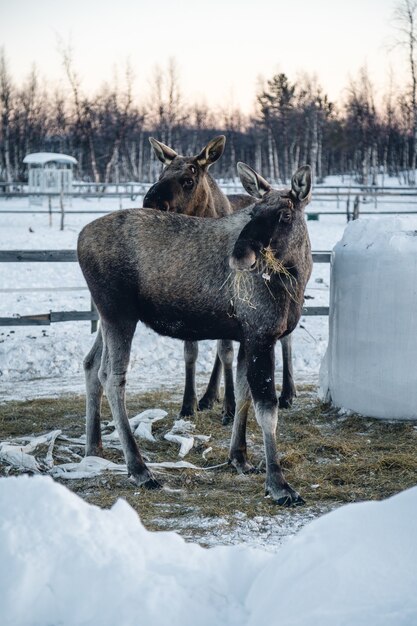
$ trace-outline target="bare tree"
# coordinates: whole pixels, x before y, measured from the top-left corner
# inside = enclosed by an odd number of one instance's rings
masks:
[[[417,155],[417,87],[416,64],[417,28],[417,0],[400,0],[396,6],[394,12],[394,22],[398,35],[396,43],[406,52],[407,56],[410,80],[410,90],[411,126],[411,142],[409,160],[410,165],[409,178],[409,184],[416,184],[416,179],[415,175]]]
[[[151,83],[150,118],[150,122],[159,133],[163,142],[170,146],[175,143],[179,152],[181,152],[181,147],[173,136],[174,129],[178,125],[185,119],[177,65],[174,58],[170,58],[166,70],[162,70],[159,66],[155,67]]]
[[[85,96],[84,98],[81,91],[81,82],[79,77],[73,66],[73,53],[72,49],[69,45],[64,46],[61,40],[59,46],[64,69],[72,90],[76,120],[76,127],[78,132],[88,145],[90,159],[94,182],[100,182],[100,177],[97,165],[96,154],[94,142],[94,108]]]
[[[1,125],[0,130],[2,142],[2,154],[5,173],[6,182],[12,182],[13,179],[11,163],[10,146],[10,131],[12,111],[12,102],[13,88],[4,49],[2,46],[0,49],[0,113]]]
[[[374,90],[367,71],[364,66],[359,72],[358,79],[350,81],[347,100],[345,106],[346,114],[345,131],[349,136],[356,148],[355,153],[355,169],[361,184],[369,185],[370,174],[372,178],[372,183],[376,183],[377,163],[377,143],[379,131],[379,122],[375,106]]]
[[[109,111],[113,119],[113,145],[109,153],[110,155],[105,168],[104,181],[107,185],[110,181],[111,172],[118,162],[121,144],[125,136],[131,111],[132,103],[132,96],[133,74],[128,63],[125,74],[126,84],[126,88],[123,93],[116,83],[115,88],[108,93],[108,97]]]

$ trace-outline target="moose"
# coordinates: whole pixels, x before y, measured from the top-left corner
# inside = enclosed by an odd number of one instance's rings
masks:
[[[99,382],[104,386],[123,449],[130,481],[153,490],[161,486],[146,465],[130,429],[125,404],[126,375],[134,332],[139,319],[158,333],[183,340],[222,339],[239,342],[236,385],[236,407],[228,460],[242,474],[253,470],[247,456],[246,425],[251,398],[254,404],[256,419],[263,432],[266,461],[266,491],[276,503],[286,506],[304,504],[303,498],[285,481],[279,461],[276,444],[278,405],[274,380],[275,342],[293,331],[301,316],[304,291],[312,269],[311,248],[303,209],[311,198],[311,171],[308,165],[299,168],[292,177],[290,189],[277,191],[261,176],[246,164],[238,163],[238,170],[243,186],[258,201],[241,210],[218,219],[201,219],[168,212],[133,209],[119,211],[93,221],[81,231],[78,241],[78,259],[93,299],[100,314],[103,345],[100,364],[93,367]],[[100,425],[91,422],[91,413],[87,418],[87,448],[101,445]]]
[[[166,165],[158,182],[150,188],[144,199],[144,207],[204,217],[219,217],[232,213],[234,208],[246,206],[253,203],[253,198],[245,193],[226,197],[209,173],[209,167],[222,156],[226,139],[223,135],[211,140],[197,155],[190,157],[179,156],[174,150],[153,138],[149,139],[157,157]],[[92,455],[100,454],[101,450],[96,443],[99,439],[100,423],[100,409],[103,390],[98,377],[98,373],[103,347],[101,328],[99,328],[91,350],[84,360],[84,366],[87,389],[87,423],[93,430],[88,436],[87,454]],[[219,341],[217,354],[207,389],[197,406],[200,410],[212,408],[219,394],[222,363],[224,368],[225,394],[223,409],[223,422],[227,423],[234,416],[235,404],[233,377],[233,341]],[[198,343],[193,341],[184,341],[184,350],[186,379],[180,416],[194,415],[197,405],[197,399],[195,387],[195,364],[198,354]]]
[[[179,155],[171,148],[151,137],[150,142],[157,157],[165,166],[158,181],[150,188],[144,198],[143,206],[164,211],[181,213],[192,216],[217,218],[228,215],[253,203],[253,196],[241,194],[224,195],[209,171],[210,166],[220,158],[223,153],[226,140],[225,136],[221,135],[211,140],[198,155],[187,157]],[[223,424],[227,423],[234,417],[235,405],[233,374],[233,343],[228,340],[219,340],[216,358],[206,391],[201,399],[197,402],[195,379],[195,365],[198,354],[198,342],[185,341],[184,346],[185,372],[185,386],[180,416],[193,415],[197,407],[201,410],[213,407],[215,401],[219,396],[221,370],[223,365],[225,391],[223,407]],[[287,408],[291,406],[296,393],[293,377],[291,349],[291,337],[287,336],[281,340],[283,363],[283,381],[279,404],[280,408]]]

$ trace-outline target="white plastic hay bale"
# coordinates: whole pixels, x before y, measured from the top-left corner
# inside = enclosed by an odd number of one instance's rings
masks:
[[[360,220],[348,224],[342,239],[333,250],[330,294],[329,343],[320,374],[320,396],[331,401],[332,405],[368,416],[391,419],[417,419],[417,237],[416,222],[403,217],[381,218]]]

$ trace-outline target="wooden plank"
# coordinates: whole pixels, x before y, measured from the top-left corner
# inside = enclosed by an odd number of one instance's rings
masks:
[[[312,255],[314,264],[315,263],[330,263],[331,255],[332,253],[328,251],[320,251],[314,252],[313,250]]]
[[[93,312],[97,314],[97,319],[93,319],[91,322],[91,333],[93,333],[97,331],[98,327],[98,320],[99,318],[97,310],[94,302],[92,298],[90,298],[90,308],[91,312]]]
[[[19,317],[8,317],[0,318],[0,326],[39,326],[50,325],[51,321],[49,317],[49,313],[44,315],[25,316]]]
[[[328,316],[329,314],[329,307],[325,306],[315,306],[317,307],[311,306],[313,307],[304,307],[302,313],[303,316]]]
[[[0,250],[0,262],[77,262],[77,254],[75,250]],[[313,251],[313,261],[317,263],[330,263],[331,252],[327,251]]]
[[[95,311],[69,311],[67,312],[63,311],[58,312],[51,312],[50,314],[51,322],[53,323],[57,322],[76,321],[85,321],[98,320],[100,315]]]
[[[77,261],[77,255],[75,250],[0,250],[0,262],[73,262]]]
[[[49,325],[52,323],[74,321],[90,321],[99,319],[99,315],[94,311],[60,311],[47,314],[33,315],[18,317],[6,317],[0,318],[0,326],[30,326]],[[304,316],[325,316],[329,314],[329,307],[304,307],[302,314]]]

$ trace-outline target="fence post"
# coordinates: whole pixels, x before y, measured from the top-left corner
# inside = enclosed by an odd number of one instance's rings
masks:
[[[91,320],[91,333],[93,333],[97,331],[98,325],[98,321],[96,320]],[[90,304],[90,310],[94,312],[98,311],[97,310],[94,303],[93,299],[91,297]]]
[[[64,190],[63,188],[64,184],[63,175],[63,171],[61,171],[60,174],[60,205],[61,215],[60,230],[63,231],[64,229]]]
[[[353,220],[355,220],[359,218],[360,206],[360,199],[358,194],[355,198],[353,209]]]

